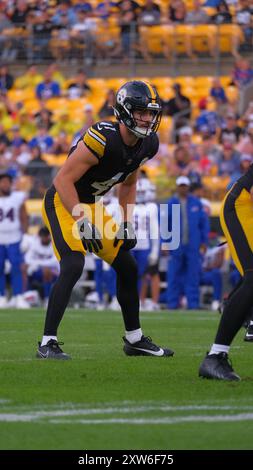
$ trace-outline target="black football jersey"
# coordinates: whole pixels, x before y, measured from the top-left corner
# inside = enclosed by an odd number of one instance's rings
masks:
[[[145,138],[137,141],[136,145],[132,147],[125,145],[122,139],[119,128],[119,123],[102,121],[91,126],[78,142],[82,140],[89,150],[96,156],[99,161],[98,165],[91,167],[75,184],[80,202],[89,203],[93,203],[96,199],[101,197],[115,185],[123,181],[140,166],[150,159],[157,153],[159,144],[157,135],[153,133]],[[76,146],[70,150],[69,156],[74,150]]]

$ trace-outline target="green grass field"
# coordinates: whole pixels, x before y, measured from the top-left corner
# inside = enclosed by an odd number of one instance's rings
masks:
[[[63,349],[72,355],[73,361],[43,361],[35,359],[36,343],[40,339],[45,315],[40,309],[28,311],[0,311],[1,326],[0,389],[0,449],[147,449],[175,450],[180,449],[253,449],[253,386],[252,344],[243,342],[243,329],[238,335],[231,353],[234,367],[243,380],[238,383],[209,381],[198,378],[198,367],[206,351],[213,340],[219,318],[217,314],[209,312],[158,312],[142,314],[142,326],[145,334],[151,336],[158,344],[170,347],[175,350],[174,358],[126,357],[122,350],[123,325],[120,313],[68,310],[60,329],[58,339],[65,342]]]

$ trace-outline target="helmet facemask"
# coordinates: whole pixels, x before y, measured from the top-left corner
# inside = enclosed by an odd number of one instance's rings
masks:
[[[132,97],[128,95],[128,90],[123,86],[118,92],[116,98],[116,104],[114,108],[114,113],[118,120],[122,123],[133,133],[139,138],[144,138],[148,136],[153,132],[157,132],[161,119],[161,111],[162,111],[160,103],[159,97],[156,93],[155,98],[149,98],[140,96],[134,96]],[[147,127],[142,126],[138,125],[136,118],[134,116],[134,111],[151,111],[153,114],[153,118]],[[142,86],[148,86],[143,82],[131,82],[134,83],[141,83]],[[144,119],[143,122],[147,123]],[[139,118],[138,121],[141,121]]]

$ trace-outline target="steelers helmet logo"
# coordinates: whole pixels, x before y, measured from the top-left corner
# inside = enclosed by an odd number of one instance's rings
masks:
[[[124,104],[125,99],[127,95],[127,90],[125,88],[121,88],[123,89],[120,89],[117,95],[117,102],[122,105]]]

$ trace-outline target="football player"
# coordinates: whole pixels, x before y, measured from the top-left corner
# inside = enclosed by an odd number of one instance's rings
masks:
[[[236,266],[242,277],[241,284],[236,287],[229,297],[224,308],[214,343],[201,365],[199,371],[199,375],[206,378],[235,381],[241,380],[240,378],[234,371],[228,358],[228,353],[232,342],[247,317],[253,305],[253,239],[252,235],[253,215],[253,204],[252,200],[253,192],[253,164],[249,169],[233,186],[226,196],[223,202],[221,212],[221,224],[228,243],[231,255]]]
[[[141,164],[155,155],[158,149],[158,138],[156,134],[161,118],[161,105],[159,95],[153,86],[143,81],[131,81],[124,84],[117,92],[114,110],[118,122],[102,121],[90,127],[70,151],[68,159],[55,178],[52,187],[46,192],[43,208],[43,217],[50,231],[56,255],[60,263],[60,275],[52,290],[49,300],[43,337],[37,351],[37,357],[47,359],[67,359],[71,357],[62,351],[57,340],[57,330],[66,308],[73,288],[83,270],[86,251],[94,252],[113,267],[117,276],[117,298],[121,308],[125,325],[124,352],[128,355],[173,356],[172,350],[155,345],[150,338],[143,335],[139,319],[139,298],[137,284],[137,265],[129,250],[135,246],[136,240],[131,221],[134,202],[138,169]],[[119,193],[119,201],[123,214],[123,220],[119,227],[98,200],[116,184],[120,184]]]
[[[11,272],[10,274],[13,299],[13,305],[17,308],[29,308],[29,304],[23,299],[23,284],[22,269],[23,259],[20,247],[23,233],[26,233],[28,225],[28,217],[25,206],[25,192],[17,191],[12,190],[12,176],[3,170],[0,174],[0,308],[6,308],[8,304],[5,294],[5,275],[4,271],[5,261],[9,260],[11,267]]]

